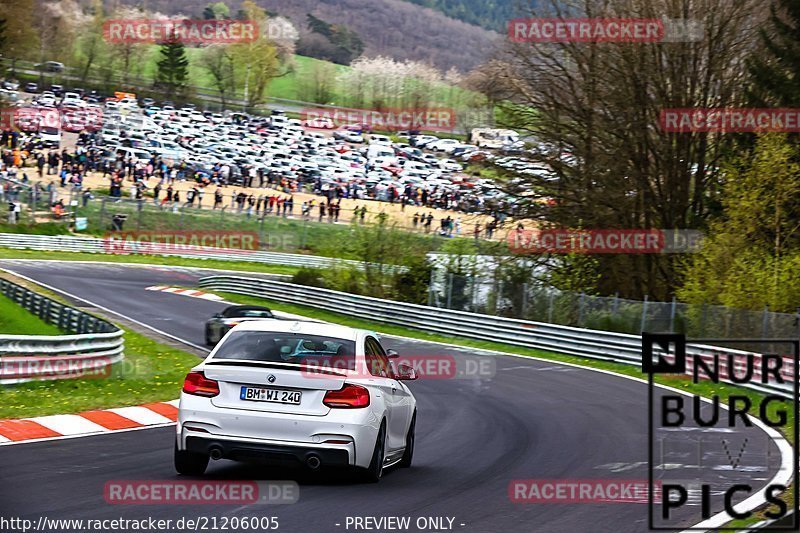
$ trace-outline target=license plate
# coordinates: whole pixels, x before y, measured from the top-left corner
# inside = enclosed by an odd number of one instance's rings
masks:
[[[244,400],[299,405],[301,402],[301,391],[296,391],[267,388],[260,388],[241,386],[240,399]]]

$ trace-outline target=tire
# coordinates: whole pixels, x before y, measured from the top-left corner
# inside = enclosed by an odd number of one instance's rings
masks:
[[[363,475],[364,481],[368,483],[375,483],[379,482],[382,476],[385,450],[386,426],[385,422],[383,422],[379,431],[369,467],[364,470]]]
[[[176,441],[174,451],[174,465],[177,472],[182,475],[193,476],[200,476],[204,474],[210,458],[207,455],[186,451],[179,450]]]
[[[400,468],[408,468],[411,466],[413,457],[415,441],[416,410],[413,415],[406,439],[406,446],[402,457],[398,465]]]

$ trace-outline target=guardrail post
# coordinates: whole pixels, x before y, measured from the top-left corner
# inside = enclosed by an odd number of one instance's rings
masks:
[[[63,330],[67,319],[67,308],[62,305],[61,307],[62,308],[58,310],[58,329]]]
[[[648,295],[645,295],[642,304],[642,311],[640,327],[640,333],[645,331],[646,321],[647,315],[648,299]]]

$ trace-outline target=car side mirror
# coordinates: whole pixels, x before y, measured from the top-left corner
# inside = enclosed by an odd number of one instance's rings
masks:
[[[391,359],[392,358],[398,358],[399,356],[398,352],[390,349],[386,351],[386,353],[387,357]]]
[[[399,380],[413,381],[418,379],[416,372],[412,366],[406,363],[403,363],[398,366],[396,379]]]
[[[215,313],[213,316],[213,318],[223,318],[223,317],[222,313]]]

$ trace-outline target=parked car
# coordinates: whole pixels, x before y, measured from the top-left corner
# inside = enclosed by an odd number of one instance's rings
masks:
[[[25,92],[32,93],[37,93],[39,92],[39,88],[37,83],[32,82],[28,82],[25,86]]]
[[[56,61],[46,61],[46,62],[33,65],[35,69],[46,72],[58,73],[63,72],[65,68],[64,64]]]
[[[442,139],[426,144],[425,148],[431,150],[441,152],[452,152],[454,149],[462,144],[461,142],[455,139]]]
[[[351,143],[364,143],[364,137],[359,133],[354,132],[346,129],[341,129],[333,132],[333,137],[336,139]]]

